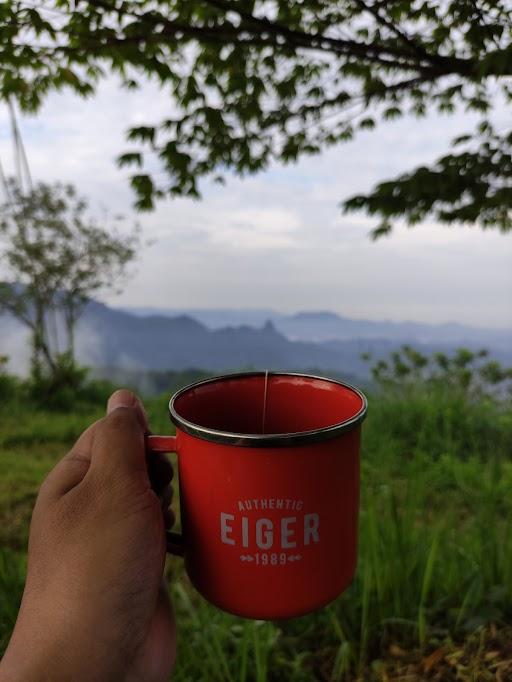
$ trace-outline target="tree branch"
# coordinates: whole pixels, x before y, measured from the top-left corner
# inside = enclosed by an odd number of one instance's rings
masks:
[[[373,5],[369,6],[362,0],[355,0],[356,4],[364,11],[366,11],[372,15],[378,23],[385,27],[390,31],[396,35],[398,39],[411,48],[412,52],[422,59],[425,59],[435,63],[435,55],[431,55],[425,48],[424,46],[417,43],[409,36],[392,23],[387,17],[381,15],[379,11],[380,7]]]
[[[235,4],[227,0],[204,0],[223,12],[232,11],[239,15],[246,23],[239,27],[233,26],[209,27],[178,23],[160,14],[149,12],[143,14],[131,12],[125,14],[141,22],[146,22],[154,27],[162,24],[165,29],[160,31],[160,35],[176,37],[177,33],[213,42],[230,43],[275,47],[281,50],[288,48],[294,53],[297,48],[317,50],[348,56],[355,56],[384,66],[422,71],[423,67],[417,62],[406,61],[412,56],[408,51],[389,45],[363,43],[358,41],[337,39],[322,35],[314,35],[292,29],[265,18],[260,18],[242,10]],[[247,22],[270,33],[276,38],[280,37],[286,40],[287,44],[266,38],[247,27]],[[90,5],[100,7],[111,12],[118,10],[101,0],[87,0]],[[124,37],[115,43],[128,40]],[[132,42],[135,36],[130,36]]]
[[[0,300],[0,311],[3,309],[10,313],[13,317],[17,318],[34,331],[36,328],[34,322],[17,307],[15,303],[12,303],[7,300]]]
[[[221,26],[200,26],[178,22],[154,11],[143,13],[127,10],[126,6],[119,8],[103,0],[86,0],[91,7],[103,9],[106,13],[116,13],[120,16],[126,16],[147,25],[150,30],[144,30],[142,35],[120,35],[95,39],[93,35],[81,36],[82,46],[59,45],[46,52],[48,56],[59,54],[73,55],[93,51],[97,54],[112,47],[144,43],[157,44],[170,38],[178,42],[183,38],[218,44],[231,44],[260,47],[271,47],[281,52],[295,54],[298,49],[321,51],[345,57],[353,57],[391,69],[414,71],[429,74],[435,69],[439,75],[453,73],[469,76],[475,72],[474,60],[429,54],[400,32],[405,48],[388,43],[367,43],[355,40],[333,38],[323,34],[315,35],[288,27],[267,18],[257,17],[241,8],[230,0],[204,0],[222,12],[233,11],[243,20],[239,27],[226,22]],[[392,30],[390,22],[377,12],[380,19]],[[362,3],[369,12],[373,9]],[[23,48],[26,43],[14,45]],[[33,48],[44,50],[45,46]]]
[[[366,95],[361,95],[346,97],[346,93],[343,91],[333,97],[327,98],[316,104],[305,104],[294,111],[286,111],[283,118],[287,120],[299,117],[300,118],[307,114],[323,110],[327,108],[342,104],[356,104],[366,98],[368,103],[378,97],[377,93]],[[383,86],[383,90],[387,93],[400,91],[409,89],[427,82],[433,82],[442,76],[433,73],[430,77],[417,77],[400,81],[393,84]],[[266,120],[272,120],[274,116],[282,111],[282,109],[271,111],[266,111],[265,116]]]
[[[259,25],[277,35],[284,36],[297,41],[297,46],[304,47],[303,40],[313,41],[330,45],[334,52],[340,51],[346,54],[352,54],[362,57],[389,55],[398,58],[411,58],[411,52],[386,44],[373,43],[369,44],[352,40],[332,38],[324,35],[316,36],[289,28],[267,18],[256,17],[252,14],[242,10],[235,4],[229,0],[204,0],[209,4],[225,11],[233,11],[248,22]],[[425,60],[432,64],[437,64],[445,73],[449,62],[462,72],[466,73],[471,63],[470,60],[432,55],[420,46],[416,45],[412,39],[403,34],[386,19],[377,13],[378,20],[385,23],[388,28],[393,31],[407,44],[411,47],[418,58]],[[371,11],[361,0],[355,0],[364,10]],[[420,63],[415,62],[412,68],[416,70],[424,70]]]

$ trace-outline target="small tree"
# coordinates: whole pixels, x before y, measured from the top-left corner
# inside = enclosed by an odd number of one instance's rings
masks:
[[[8,182],[8,202],[0,207],[0,261],[8,271],[11,282],[0,283],[0,310],[9,312],[30,330],[32,342],[32,375],[36,378],[45,375],[55,379],[63,367],[73,368],[75,359],[74,335],[76,324],[89,298],[100,289],[112,288],[126,272],[127,265],[134,259],[139,241],[138,228],[133,228],[128,235],[122,235],[114,229],[107,229],[87,214],[88,204],[71,185],[39,183],[25,196],[14,180]]]

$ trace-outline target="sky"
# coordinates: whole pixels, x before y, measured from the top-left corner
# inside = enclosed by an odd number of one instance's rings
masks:
[[[134,198],[128,182],[128,171],[116,168],[115,157],[130,148],[123,136],[131,125],[156,122],[173,108],[169,96],[150,84],[135,92],[123,91],[113,79],[103,82],[94,98],[84,100],[68,93],[51,94],[37,116],[20,116],[20,125],[33,177],[38,180],[72,182],[90,201],[92,213],[123,213],[128,227],[137,220],[143,229],[144,245],[120,296],[105,291],[101,298],[110,305],[182,308],[271,308],[277,311],[330,310],[350,317],[438,323],[452,321],[486,327],[512,327],[512,235],[466,227],[443,227],[430,222],[411,229],[399,225],[391,236],[372,243],[368,235],[375,222],[361,214],[342,215],[339,202],[353,194],[368,192],[376,182],[431,161],[445,152],[452,137],[473,130],[476,118],[460,113],[454,116],[431,115],[425,119],[406,118],[380,124],[375,131],[360,132],[354,140],[292,166],[275,165],[262,174],[243,179],[228,175],[225,186],[203,183],[203,200],[177,199],[162,201],[154,212],[138,214],[133,209]],[[7,174],[14,171],[11,139],[6,108],[0,106],[0,159]]]

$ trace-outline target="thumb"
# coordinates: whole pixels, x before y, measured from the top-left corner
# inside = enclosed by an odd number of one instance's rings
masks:
[[[109,399],[107,405],[107,416],[116,409],[120,407],[127,407],[132,408],[135,412],[136,416],[139,421],[141,426],[146,433],[149,429],[147,415],[140,399],[132,392],[126,389],[119,389],[112,394]]]
[[[145,445],[144,436],[147,429],[147,420],[142,405],[136,396],[127,390],[120,390],[113,394],[107,404],[107,416],[97,423],[91,448],[91,458],[90,475],[94,477],[99,476],[105,483],[113,479],[142,476],[149,483],[145,454]]]
[[[143,406],[134,394],[126,390],[118,390],[110,397],[107,407],[107,416],[91,425],[79,438],[71,449],[54,468],[47,477],[41,487],[40,496],[57,498],[65,494],[79,484],[93,469],[93,459],[95,473],[103,479],[110,476],[118,478],[123,474],[148,476],[145,463],[144,433],[148,430],[147,419]]]

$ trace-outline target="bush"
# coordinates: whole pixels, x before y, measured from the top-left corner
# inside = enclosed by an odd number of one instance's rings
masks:
[[[477,401],[483,398],[508,402],[512,399],[512,368],[505,368],[499,362],[489,359],[489,352],[484,349],[475,352],[462,347],[456,350],[451,356],[441,352],[435,352],[430,356],[425,355],[408,345],[403,345],[399,350],[391,353],[388,360],[380,360],[372,368],[372,375],[377,385],[388,393],[406,395],[411,391],[416,392],[420,389],[438,394],[449,393],[467,401]],[[371,353],[362,354],[362,359],[368,361],[372,359]]]
[[[504,368],[497,362],[489,359],[486,351],[473,352],[460,348],[450,357],[442,353],[425,356],[408,346],[403,346],[400,350],[391,354],[389,359],[377,362],[372,369],[377,391],[373,400],[379,404],[373,422],[377,428],[371,432],[385,434],[386,442],[380,437],[378,442],[368,444],[371,449],[382,451],[383,447],[409,457],[426,454],[431,460],[440,457],[447,452],[462,460],[472,455],[491,460],[498,453],[512,452],[512,417],[510,408],[512,396],[512,369]]]
[[[52,373],[34,372],[24,385],[27,396],[33,405],[64,412],[76,410],[79,406],[105,402],[112,390],[112,386],[109,382],[102,380],[89,380],[89,369],[76,364],[69,353],[64,353],[58,356],[57,364]]]
[[[0,356],[0,402],[2,403],[9,402],[18,394],[21,383],[19,379],[11,375],[7,374],[6,369],[5,370],[8,360],[8,356]]]

